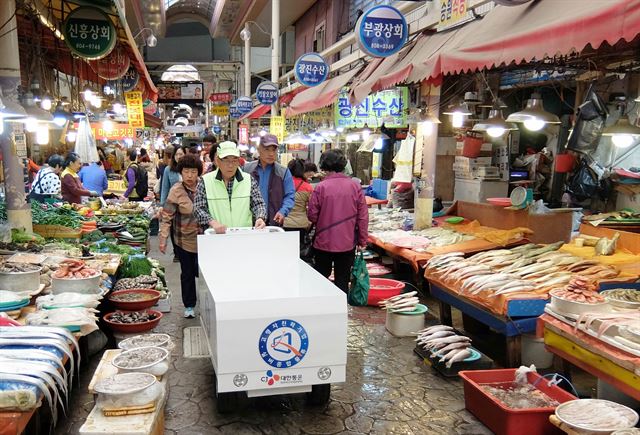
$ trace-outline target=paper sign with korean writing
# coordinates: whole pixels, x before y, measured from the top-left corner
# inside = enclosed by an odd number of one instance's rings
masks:
[[[256,97],[258,101],[262,104],[267,105],[272,105],[278,102],[279,93],[278,86],[272,82],[265,81],[259,84],[256,91]]]
[[[210,113],[211,116],[221,116],[219,117],[225,116],[229,116],[229,106],[225,105],[213,105],[215,106],[211,106]]]
[[[295,64],[294,70],[296,79],[303,85],[310,87],[316,86],[322,83],[326,80],[329,70],[329,66],[321,56],[317,53],[306,53],[298,58]]]
[[[213,93],[209,96],[209,100],[213,102],[230,102],[232,101],[232,97],[231,93]]]
[[[468,15],[467,0],[439,0],[439,11],[440,15],[439,19],[438,30],[443,30],[451,28],[473,19],[473,14]]]
[[[407,23],[402,13],[392,6],[380,5],[367,10],[358,20],[356,24],[356,37],[360,48],[366,53],[375,57],[386,57],[396,53],[404,46],[408,38],[408,28]]]
[[[404,87],[400,87],[392,89],[383,91],[370,95],[361,103],[356,107],[350,105],[348,92],[343,89],[339,94],[337,103],[334,104],[335,124],[336,127],[352,128],[362,128],[366,123],[368,127],[379,127],[384,123],[388,128],[407,127],[406,110],[408,102],[408,88]]]
[[[275,135],[278,139],[279,144],[284,140],[285,132],[285,116],[272,116],[270,119],[270,133]]]
[[[236,105],[237,109],[241,114],[242,115],[249,113],[253,108],[253,100],[249,97],[244,96],[239,98],[236,101]]]
[[[238,128],[238,142],[241,144],[248,144],[249,142],[249,129],[248,125],[244,124],[240,124]]]
[[[113,123],[113,128],[106,130],[101,122],[96,122],[90,124],[93,135],[96,139],[111,140],[122,140],[128,138],[134,138],[136,135],[136,130],[130,124],[118,123]],[[74,128],[78,129],[78,124],[76,123]]]
[[[124,93],[126,101],[128,120],[131,127],[136,128],[144,128],[144,116],[143,107],[142,92],[138,91],[131,91]]]
[[[78,7],[68,14],[62,26],[64,41],[70,50],[76,55],[82,58],[91,60],[95,59],[99,59],[109,54],[116,44],[116,30],[110,18],[104,12],[99,9],[90,7]]]

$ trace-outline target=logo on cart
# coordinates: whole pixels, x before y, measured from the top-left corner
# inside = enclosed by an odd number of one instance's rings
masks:
[[[276,373],[271,370],[267,370],[264,376],[261,377],[261,381],[268,384],[270,387],[276,383],[283,384],[297,384],[302,383],[303,379],[303,374],[287,374],[281,375]],[[288,371],[284,373],[289,373]]]
[[[259,349],[260,355],[266,363],[275,368],[286,368],[294,366],[302,361],[308,350],[308,337],[305,328],[295,321],[287,319],[274,321],[263,330],[259,340]]]
[[[269,371],[266,371],[266,376],[262,377],[261,380],[271,386],[272,385],[276,382],[280,380],[280,376],[278,374],[274,374],[271,370],[267,370]]]

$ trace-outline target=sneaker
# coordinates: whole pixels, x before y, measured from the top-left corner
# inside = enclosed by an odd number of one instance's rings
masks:
[[[186,307],[184,313],[184,318],[195,318],[195,315],[194,308],[190,307]]]
[[[179,259],[175,254],[172,261],[174,262],[172,263],[179,263],[180,261]]]

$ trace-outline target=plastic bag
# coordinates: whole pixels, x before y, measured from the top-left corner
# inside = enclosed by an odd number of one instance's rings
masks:
[[[582,159],[577,170],[567,184],[567,189],[571,195],[579,201],[584,201],[590,198],[595,198],[600,193],[601,187],[601,183],[597,174],[590,166],[587,161],[587,159]]]
[[[527,373],[531,372],[536,373],[537,371],[535,365],[532,364],[530,367],[522,366],[521,366],[516,370],[515,377],[515,383],[520,385],[524,385],[528,384],[528,380]]]
[[[352,279],[351,286],[348,296],[348,303],[353,306],[367,306],[368,294],[370,286],[368,270],[366,264],[363,253],[361,250],[356,256],[351,274]]]
[[[543,200],[538,200],[534,202],[529,206],[529,214],[532,215],[541,215],[548,214],[550,213],[550,209],[545,206]]]
[[[589,154],[593,152],[597,149],[600,139],[601,133],[608,115],[605,103],[602,100],[595,92],[592,85],[588,91],[587,96],[584,103],[579,106],[578,110],[576,123],[568,140],[567,149],[581,152]]]

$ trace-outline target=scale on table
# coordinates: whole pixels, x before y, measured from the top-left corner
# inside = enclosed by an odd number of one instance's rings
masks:
[[[200,273],[198,284],[198,298],[200,306],[200,321],[206,336],[211,358],[215,372],[217,403],[219,412],[231,412],[244,396],[252,397],[307,392],[309,401],[314,404],[325,403],[329,398],[331,383],[345,382],[347,354],[347,300],[343,292],[299,258],[299,235],[295,232],[284,232],[281,228],[268,227],[261,230],[245,228],[229,228],[226,234],[214,234],[210,231],[198,237],[198,258]]]

